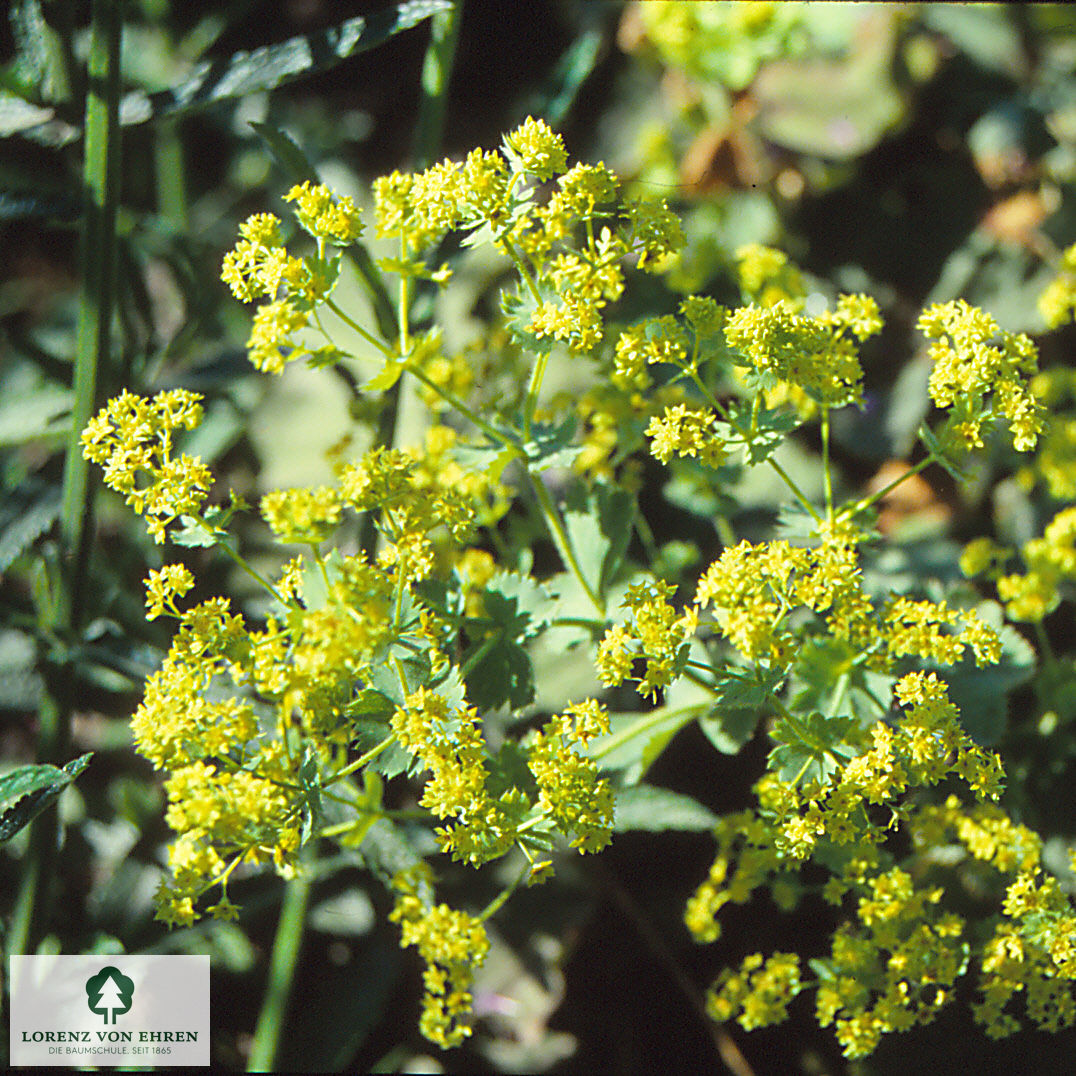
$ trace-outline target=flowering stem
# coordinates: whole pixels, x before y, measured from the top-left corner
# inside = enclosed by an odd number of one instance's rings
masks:
[[[385,358],[392,358],[392,350],[352,318],[329,297],[325,297],[322,302],[350,328],[378,350]],[[328,336],[324,329],[321,330]]]
[[[513,445],[504,435],[486,422],[452,392],[440,386],[418,367],[408,363],[405,369],[465,417],[492,440],[505,446],[518,450],[518,446]]]
[[[538,397],[548,362],[549,351],[545,351],[538,355],[533,369],[527,396],[524,407],[523,422],[523,437],[525,441],[530,441],[532,420],[537,406]]]
[[[232,559],[234,563],[269,591],[272,596],[282,605],[286,608],[290,605],[271,583],[255,569],[237,552],[233,549],[223,540],[217,540],[216,546]]]
[[[595,592],[585,578],[559,514],[545,485],[539,477],[535,477],[528,469],[525,473],[536,498],[552,539],[565,565],[576,579],[603,621],[607,615],[604,601]]]
[[[830,454],[830,413],[829,408],[823,405],[822,409],[820,427],[822,446],[822,455],[824,482],[826,518],[829,523],[833,523],[833,501],[832,474]]]
[[[312,880],[310,873],[301,864],[299,873],[287,882],[270,962],[268,984],[255,1030],[247,1068],[248,1072],[266,1072],[275,1070],[274,1062],[284,1026],[289,999],[302,941],[304,922],[308,905]]]
[[[932,453],[918,463],[912,466],[901,475],[894,479],[880,490],[860,500],[849,508],[845,509],[845,513],[849,518],[862,512],[887,496],[894,489],[905,481],[923,470],[938,458]]]
[[[394,743],[396,739],[395,734],[391,734],[357,759],[335,774],[325,783],[325,788],[356,771],[363,768]]]
[[[761,394],[756,394],[753,405],[751,427],[747,430],[735,422],[719,399],[715,396],[700,378],[696,368],[692,365],[685,368],[685,371],[703,394],[707,401],[721,416],[724,421],[745,441],[757,431],[757,418],[761,405]],[[803,493],[781,465],[771,455],[765,460],[784,482],[796,499],[804,509],[816,522],[820,522],[820,516]]]
[[[521,257],[505,233],[496,240],[503,245],[505,251],[514,264],[528,290],[536,303],[541,303],[541,296],[536,283]]]
[[[531,874],[531,865],[529,861],[510,885],[494,898],[477,917],[479,922],[484,922],[497,912],[522,883]]]

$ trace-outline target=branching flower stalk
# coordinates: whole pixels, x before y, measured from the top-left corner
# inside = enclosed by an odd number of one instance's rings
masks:
[[[1026,986],[1031,1021],[1048,1028],[1073,1022],[1072,908],[1042,868],[1036,838],[1001,810],[1002,760],[968,735],[943,674],[962,662],[985,668],[1004,658],[997,603],[879,590],[869,574],[870,512],[891,488],[839,504],[829,442],[832,410],[862,402],[861,345],[882,329],[877,305],[866,295],[840,295],[832,309],[809,315],[799,274],[779,251],[753,246],[737,254],[743,305],[727,310],[705,295],[684,297],[676,311],[617,326],[606,317],[635,272],[658,273],[675,258],[684,234],[669,207],[621,197],[618,178],[602,164],[569,166],[559,135],[530,118],[501,147],[375,181],[375,231],[398,251],[376,268],[398,282],[395,326],[361,327],[332,299],[339,254],[360,242],[365,225],[354,203],[308,181],[286,195],[316,253],[293,253],[274,214],[249,217],[221,272],[239,300],[256,303],[248,349],[253,365],[274,375],[295,361],[367,368],[366,394],[386,393],[411,375],[435,414],[424,444],[407,450],[382,443],[344,463],[327,486],[267,492],[258,508],[282,553],[276,571],[258,576],[273,604],[263,623],[252,624],[223,597],[182,608],[194,577],[173,564],[147,581],[147,611],[177,619],[172,647],[133,720],[138,749],[167,774],[171,877],[158,894],[158,915],[172,924],[232,913],[227,880],[262,863],[290,878],[314,840],[356,845],[406,819],[429,825],[440,852],[475,868],[513,855],[518,875],[478,915],[437,902],[433,864],[419,858],[383,871],[396,897],[391,918],[426,963],[422,1032],[445,1048],[471,1034],[473,974],[490,947],[484,925],[520,886],[550,877],[558,847],[596,853],[612,839],[618,757],[691,720],[763,722],[774,746],[753,807],[719,820],[715,863],[689,903],[684,920],[700,942],[718,937],[720,909],[768,888],[782,908],[821,898],[844,910],[829,956],[802,969],[797,954],[755,954],[712,985],[707,1011],[750,1028],[782,1020],[792,999],[808,988],[849,1058],[870,1054],[882,1035],[935,1019],[964,975],[977,973],[985,999],[974,1013],[992,1035],[1013,1030],[1007,999]],[[929,390],[944,419],[921,433],[928,454],[897,482],[936,463],[952,471],[999,429],[1020,453],[1033,451],[1044,428],[1032,344],[965,303],[931,305],[919,320],[934,362]],[[626,557],[634,512],[628,456],[645,450],[673,472],[716,490],[753,466],[770,466],[802,510],[801,532],[773,541],[727,540],[687,595]],[[213,476],[177,443],[201,418],[201,399],[180,388],[148,400],[120,395],[85,428],[84,450],[160,541],[223,543],[238,505],[208,508]],[[412,331],[410,304],[419,281],[449,287],[452,269],[430,261],[450,231],[493,247],[516,280],[503,295],[500,334],[462,355],[445,355],[439,330]],[[529,645],[552,625],[577,627],[605,688],[629,684],[656,707],[611,726],[605,703],[596,697],[536,715]],[[1010,617],[1039,623],[1076,569],[1076,512],[1062,511],[1021,553],[1027,572],[1002,574],[1003,551],[968,547],[968,568],[992,569]],[[997,913],[975,941],[941,885],[919,885],[929,848],[948,840],[997,870]],[[822,446],[822,504],[815,504],[773,455],[798,426],[818,421]],[[539,579],[497,526],[514,501],[556,548],[563,571]],[[596,384],[583,402],[544,398],[545,373],[553,360],[575,362]],[[343,355],[317,316],[327,307],[373,348],[373,357]],[[339,536],[349,517],[374,521],[381,544],[349,553]],[[481,387],[467,357],[496,353],[504,381]],[[543,476],[554,466],[570,471],[573,487],[561,504]],[[509,750],[492,751],[485,727],[507,715]],[[385,763],[402,752],[412,784]],[[637,441],[621,456],[606,431]],[[691,686],[690,705],[675,702],[682,681]],[[204,909],[205,893],[219,886],[223,899]]]

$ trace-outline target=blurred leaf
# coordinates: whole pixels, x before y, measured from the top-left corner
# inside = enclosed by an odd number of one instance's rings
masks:
[[[887,5],[857,5],[857,34],[848,54],[839,60],[817,59],[773,63],[762,69],[752,89],[759,103],[759,129],[768,140],[793,151],[834,160],[848,160],[863,155],[902,119],[906,106],[892,79],[892,60],[896,37],[896,12]]]
[[[182,116],[219,102],[271,90],[296,79],[329,69],[345,59],[378,46],[397,34],[413,27],[430,16],[451,9],[450,0],[406,0],[401,3],[365,17],[359,16],[312,34],[297,36],[280,43],[256,49],[251,52],[239,51],[226,59],[203,62],[184,82],[167,90],[148,95],[141,91],[129,94],[120,102],[120,120],[122,124],[137,124],[167,116]]]
[[[266,144],[291,179],[298,183],[306,181],[316,184],[320,182],[317,172],[307,156],[292,138],[287,133],[268,124],[260,122],[251,122],[250,126]]]
[[[614,578],[623,561],[631,536],[635,505],[634,498],[627,492],[602,483],[596,483],[593,490],[584,496],[577,491],[569,495],[564,516],[564,522],[583,576],[596,594],[603,595]]]
[[[949,38],[950,42],[982,67],[999,73],[1008,78],[1025,66],[1025,57],[1020,33],[1008,5],[931,3],[923,6],[923,21],[927,27]]]
[[[39,814],[74,780],[79,776],[89,763],[93,753],[87,753],[68,763],[62,769],[48,764],[24,766],[0,778],[0,842],[5,842],[27,825]]]
[[[13,629],[2,629],[0,633],[0,709],[21,710],[36,708],[42,689],[42,681],[37,669],[37,650],[33,639],[28,635]]]
[[[70,195],[58,192],[52,194],[22,190],[16,191],[0,191],[0,221],[37,220],[70,223],[78,220],[82,211],[81,203]],[[0,95],[0,139],[8,133],[4,130],[5,114],[5,101]]]
[[[1002,608],[996,602],[984,602],[977,608],[980,615],[998,631],[1002,642],[1002,657],[998,664],[979,667],[970,659],[966,659],[956,666],[929,666],[948,684],[950,698],[960,711],[961,723],[971,737],[980,745],[986,747],[996,744],[1005,731],[1008,717],[1009,697],[1014,689],[1028,682],[1035,675],[1037,658],[1033,646],[1013,626],[1003,623]]]
[[[665,749],[678,731],[698,715],[699,706],[687,706],[673,709],[663,707],[646,713],[613,714],[610,718],[610,734],[592,740],[590,753],[602,770],[622,770],[621,781],[625,787],[636,784]]]
[[[55,50],[48,48],[53,36],[46,22],[39,0],[13,0],[8,15],[17,51],[12,65],[16,79],[34,92],[48,98],[55,87],[57,59]]]
[[[8,494],[0,505],[0,574],[4,573],[18,557],[58,519],[61,501],[61,488],[31,476]]]
[[[580,34],[563,53],[550,73],[542,90],[531,95],[526,103],[520,110],[520,118],[530,115],[541,116],[553,127],[558,126],[568,113],[581,87],[593,71],[601,55],[604,35],[600,29],[592,29]]]
[[[690,797],[676,792],[643,784],[639,784],[619,791],[616,796],[614,832],[644,831],[657,832],[668,830],[693,831],[710,831],[718,821],[717,816],[707,808]]]
[[[58,438],[66,434],[69,423],[56,421],[70,411],[72,396],[70,390],[56,386],[40,385],[26,392],[8,394],[0,406],[0,447],[10,447],[46,438]]]

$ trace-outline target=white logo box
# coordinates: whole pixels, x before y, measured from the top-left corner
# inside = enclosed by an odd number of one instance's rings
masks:
[[[136,1066],[143,1068],[174,1065],[207,1067],[210,1063],[210,962],[208,956],[145,955],[110,955],[80,956],[50,955],[42,956],[11,956],[9,964],[10,1000],[10,1062],[12,1066]]]

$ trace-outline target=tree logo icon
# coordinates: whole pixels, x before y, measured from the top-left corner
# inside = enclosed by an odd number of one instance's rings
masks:
[[[134,982],[113,966],[106,966],[85,982],[89,1011],[102,1015],[105,1024],[116,1022],[116,1015],[128,1012],[133,1004]]]

